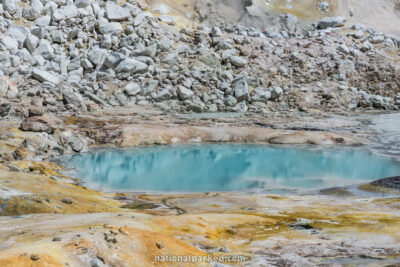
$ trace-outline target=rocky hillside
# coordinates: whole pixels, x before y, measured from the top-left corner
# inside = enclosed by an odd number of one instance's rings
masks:
[[[332,1],[321,2],[309,1],[268,1],[263,3],[268,9],[259,8],[261,1],[231,1],[228,8],[225,1],[196,1],[193,11],[184,18],[175,10],[191,9],[192,1],[180,6],[171,2],[120,1],[62,0],[33,0],[29,1],[3,0],[0,6],[0,98],[0,115],[27,117],[49,112],[66,114],[111,107],[141,105],[155,105],[163,110],[185,112],[215,112],[222,111],[266,113],[275,110],[349,110],[370,108],[396,110],[400,108],[400,72],[399,53],[400,39],[394,35],[380,32],[362,25],[349,23],[346,17],[325,17],[339,12],[340,5]],[[226,14],[213,21],[213,15]],[[319,18],[311,24],[314,14]],[[261,21],[269,21],[268,25],[257,23]],[[239,10],[244,10],[242,14],[234,14]],[[242,25],[232,23],[241,20]]]

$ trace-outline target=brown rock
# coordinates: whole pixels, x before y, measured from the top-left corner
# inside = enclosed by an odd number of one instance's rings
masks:
[[[32,254],[30,257],[32,261],[36,261],[40,259],[40,256],[35,254]]]
[[[32,107],[34,108],[30,108],[29,111],[29,117],[42,116],[44,113],[44,109],[40,107]]]
[[[46,116],[33,116],[35,117],[30,117],[25,119],[21,124],[20,129],[24,131],[41,132],[46,132],[50,134],[54,133],[54,132],[58,127],[57,122],[53,119],[50,118]]]
[[[61,199],[61,203],[62,202],[66,204],[71,204],[74,202],[70,199],[65,198]]]

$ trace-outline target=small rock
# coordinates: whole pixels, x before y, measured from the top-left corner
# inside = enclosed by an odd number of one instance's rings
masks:
[[[66,204],[70,204],[69,205],[73,203],[74,202],[70,199],[66,198],[62,198],[61,201],[62,202]]]
[[[128,84],[125,88],[124,93],[129,96],[134,96],[140,93],[141,91],[141,87],[138,83],[134,82],[132,82]]]
[[[247,63],[247,62],[244,58],[237,56],[231,56],[229,59],[231,63],[237,67],[242,67],[246,65]]]
[[[271,92],[271,99],[275,99],[279,97],[283,92],[283,89],[282,88],[277,86],[278,87],[274,87]]]
[[[156,245],[158,249],[163,249],[164,247],[163,243],[157,242],[156,241]]]
[[[234,95],[238,101],[238,102],[249,99],[248,86],[245,78],[244,77],[237,80],[232,83],[232,87],[234,92]]]
[[[177,91],[180,98],[180,99],[185,100],[192,98],[193,94],[194,95],[193,91],[190,90],[183,86],[179,86]]]
[[[36,254],[32,254],[30,257],[31,260],[34,261],[38,261],[40,258],[40,256]]]
[[[346,19],[343,17],[326,17],[317,22],[317,28],[320,29],[326,29],[332,27],[341,27],[345,25]]]
[[[121,7],[122,6],[117,5],[113,2],[112,1],[108,1],[107,0],[105,9],[107,14],[107,18],[110,20],[121,21],[128,19],[130,16],[130,14],[129,9]]]
[[[53,237],[52,241],[54,242],[58,242],[61,241],[61,237]]]

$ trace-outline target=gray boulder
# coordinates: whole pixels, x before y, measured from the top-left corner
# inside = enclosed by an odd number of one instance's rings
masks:
[[[245,78],[243,77],[236,80],[232,83],[232,88],[234,92],[234,95],[239,102],[245,100],[246,100],[249,98],[248,85]]]
[[[283,90],[281,87],[277,86],[275,87],[273,87],[271,91],[271,99],[275,99],[279,97],[281,94],[282,96]]]
[[[124,93],[129,96],[134,96],[140,93],[141,92],[141,88],[140,84],[139,84],[135,82],[128,83],[124,90]]]
[[[175,51],[172,52],[168,54],[164,57],[161,60],[162,63],[170,65],[175,65],[178,61],[178,53]]]
[[[125,57],[125,56],[119,53],[115,52],[111,52],[105,59],[103,64],[108,68],[115,68]]]
[[[177,91],[180,99],[182,100],[186,100],[192,98],[194,94],[191,90],[183,86],[178,86],[178,90]]]
[[[122,72],[134,74],[137,73],[143,73],[147,71],[148,69],[148,65],[142,62],[132,58],[127,58],[118,64],[117,68],[114,70],[117,72]]]
[[[235,106],[238,102],[236,98],[230,95],[229,95],[225,97],[224,102],[226,105],[231,107]]]
[[[210,52],[205,53],[199,57],[199,60],[206,65],[214,68],[220,66],[221,62],[220,56],[217,53],[209,51]]]
[[[63,101],[65,104],[69,104],[74,106],[78,108],[81,108],[85,106],[82,96],[76,93],[69,89],[67,89],[63,91],[62,95],[63,97]]]
[[[199,113],[203,112],[206,106],[200,99],[196,99],[192,101],[187,100],[188,102],[185,101],[185,102],[187,105],[187,110]]]
[[[231,56],[229,59],[229,60],[234,66],[239,67],[244,67],[247,63],[247,62],[244,58],[237,56]]]
[[[156,101],[158,102],[168,100],[172,97],[172,95],[169,89],[167,88],[155,93],[155,91],[152,95],[152,98]]]

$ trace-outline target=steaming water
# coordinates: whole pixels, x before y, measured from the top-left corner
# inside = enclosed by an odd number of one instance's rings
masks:
[[[95,151],[91,153],[66,156],[62,158],[66,165],[74,168],[68,174],[79,177],[91,187],[98,190],[158,191],[179,192],[236,191],[279,192],[286,190],[310,190],[338,186],[343,186],[366,182],[376,179],[400,175],[400,162],[390,158],[375,155],[366,151],[355,150],[319,149],[311,149],[304,147],[275,147],[260,145],[204,144],[200,145],[156,146],[149,147],[126,149],[110,149]]]

